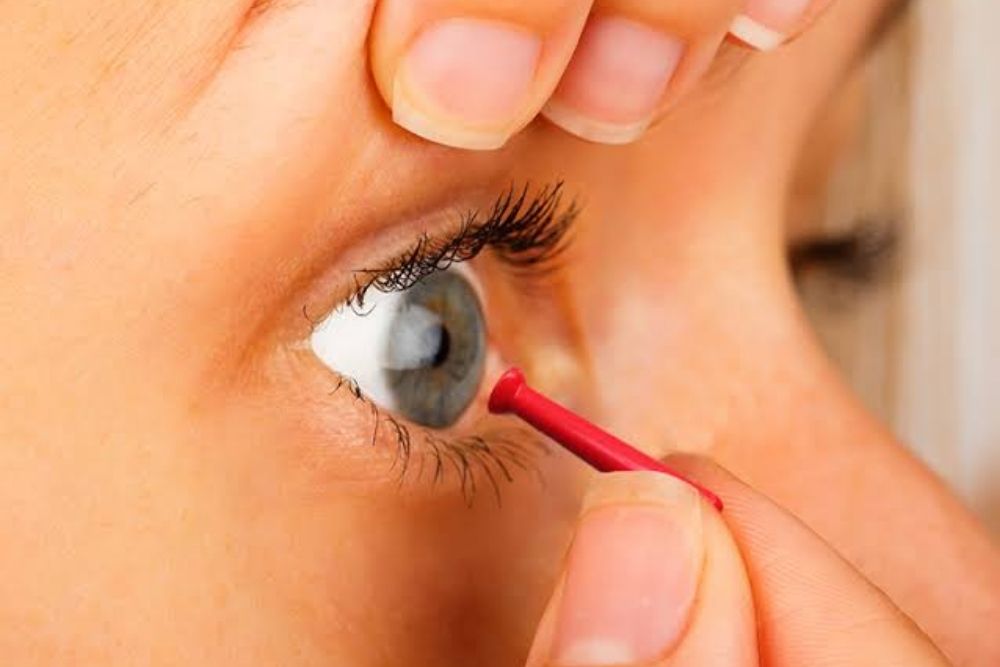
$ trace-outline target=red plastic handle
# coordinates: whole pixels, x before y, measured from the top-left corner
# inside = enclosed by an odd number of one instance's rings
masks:
[[[670,475],[692,486],[720,512],[724,508],[720,498],[710,490],[619,439],[531,388],[520,370],[515,368],[507,371],[498,381],[489,398],[489,411],[496,414],[513,413],[601,472],[626,471],[655,471]]]

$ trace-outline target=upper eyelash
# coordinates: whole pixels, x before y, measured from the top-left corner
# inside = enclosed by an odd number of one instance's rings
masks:
[[[835,277],[856,285],[864,286],[874,284],[891,268],[901,243],[897,226],[893,224],[863,221],[850,230],[841,234],[805,239],[792,244],[788,251],[788,260],[793,276],[798,280],[814,269],[825,270]]]
[[[482,221],[479,210],[466,213],[458,230],[445,239],[437,239],[425,234],[408,250],[380,267],[355,271],[357,287],[345,303],[356,310],[363,310],[366,296],[371,289],[385,293],[406,290],[433,273],[446,270],[454,264],[469,261],[489,246],[505,264],[516,269],[542,271],[552,267],[555,259],[568,247],[569,232],[580,211],[575,201],[563,207],[563,183],[543,187],[532,197],[529,184],[518,190],[512,187],[496,201],[489,215]]]

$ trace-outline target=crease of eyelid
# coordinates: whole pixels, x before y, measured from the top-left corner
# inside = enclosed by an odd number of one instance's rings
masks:
[[[393,438],[394,455],[388,472],[395,472],[397,487],[402,488],[406,483],[425,484],[432,488],[446,488],[450,477],[457,482],[459,491],[465,503],[471,506],[485,485],[498,507],[502,506],[503,486],[516,482],[518,473],[532,475],[540,485],[545,483],[541,467],[537,463],[540,457],[549,455],[552,451],[546,442],[522,427],[499,421],[478,433],[454,436],[407,423],[379,406],[362,392],[356,381],[341,375],[330,393],[331,397],[340,394],[346,395],[370,412],[372,420],[371,434],[367,440],[373,449],[381,445],[384,438]]]

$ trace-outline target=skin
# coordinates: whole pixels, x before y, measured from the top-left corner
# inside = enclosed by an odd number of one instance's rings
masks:
[[[712,463],[687,456],[673,456],[670,463],[708,483],[727,500],[724,515],[711,508],[690,485],[666,475],[641,472],[615,473],[599,476],[588,493],[563,574],[542,619],[527,665],[598,665],[668,667],[739,667],[768,666],[887,664],[939,666],[949,664],[924,633],[884,595],[795,518]]]
[[[871,28],[878,6],[862,0],[844,0],[820,27],[778,55],[752,57],[727,47],[706,80],[636,145],[618,150],[586,144],[543,122],[533,123],[497,153],[468,153],[430,144],[394,126],[367,64],[373,4],[308,1],[249,10],[247,2],[38,1],[0,6],[0,271],[3,361],[0,370],[0,572],[0,653],[12,664],[189,664],[512,665],[523,661],[560,566],[589,473],[563,454],[539,455],[533,468],[504,486],[501,507],[482,492],[470,508],[455,474],[435,487],[411,474],[401,485],[385,433],[372,445],[371,410],[334,388],[337,378],[303,347],[311,314],[324,313],[350,294],[352,271],[386,259],[411,243],[417,233],[455,226],[454,211],[487,205],[512,182],[562,180],[587,205],[560,273],[531,299],[489,257],[476,261],[497,356],[522,365],[539,384],[653,453],[682,449],[711,455],[796,514],[880,587],[958,664],[995,664],[1000,576],[990,540],[963,507],[852,399],[814,342],[783,268],[782,201],[811,121],[835,90]],[[500,428],[482,416],[482,395],[461,429]]]

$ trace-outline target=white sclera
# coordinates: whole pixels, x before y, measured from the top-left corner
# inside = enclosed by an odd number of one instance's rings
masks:
[[[406,305],[405,293],[382,293],[372,289],[366,296],[364,307],[341,307],[332,313],[316,327],[310,338],[311,348],[318,358],[335,371],[356,381],[363,392],[378,404],[391,410],[397,408],[392,390],[387,383],[384,371],[416,369],[426,366],[438,349],[441,335],[440,318],[431,311],[413,304]],[[396,318],[403,307],[407,308],[405,318]]]

